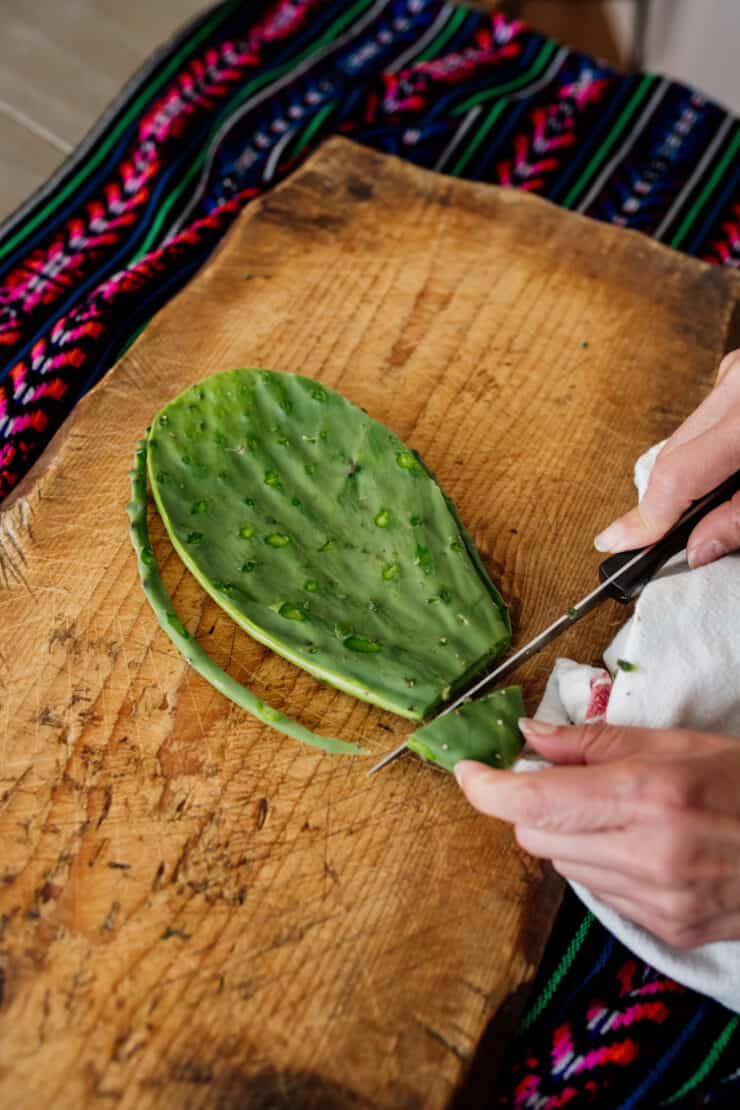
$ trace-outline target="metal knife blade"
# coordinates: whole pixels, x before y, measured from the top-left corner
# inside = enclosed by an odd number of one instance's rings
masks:
[[[501,680],[558,636],[567,628],[583,617],[611,595],[610,588],[623,573],[626,568],[622,568],[614,575],[605,581],[575,605],[571,607],[531,641],[516,652],[492,671],[476,681],[456,699],[437,714],[437,718],[444,716],[457,708],[487,686]],[[403,753],[408,745],[405,740],[401,745],[389,752],[367,772],[370,776],[387,765]],[[636,562],[641,556],[641,551],[632,561]]]
[[[693,503],[663,538],[656,543],[640,550],[621,553],[607,558],[600,566],[601,584],[568,610],[531,641],[494,669],[477,680],[450,704],[444,707],[435,717],[441,717],[457,708],[487,686],[501,680],[571,626],[609,597],[624,603],[630,602],[662,566],[673,556],[685,548],[688,538],[698,521],[740,491],[740,470],[705,496]],[[371,775],[389,764],[406,750],[406,741],[390,752],[366,773]]]

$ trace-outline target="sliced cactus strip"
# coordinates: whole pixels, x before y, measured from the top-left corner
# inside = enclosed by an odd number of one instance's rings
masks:
[[[242,368],[217,374],[188,389],[156,415],[148,437],[147,464],[153,496],[175,549],[194,576],[225,611],[252,636],[313,675],[350,694],[411,719],[422,720],[507,648],[511,633],[507,610],[451,504],[418,456],[384,426],[336,392],[300,375]]]
[[[220,668],[184,627],[161,580],[148,534],[147,514],[146,445],[143,441],[137,449],[131,477],[132,499],[128,507],[131,537],[137,556],[139,572],[143,588],[161,626],[170,639],[196,671],[224,695],[263,722],[291,737],[331,753],[367,755],[367,751],[359,745],[339,739],[320,736],[271,707]]]
[[[476,760],[497,768],[506,768],[512,765],[520,751],[523,743],[517,720],[524,715],[521,687],[511,686],[463,704],[459,709],[434,720],[411,735],[408,740],[408,747],[424,759],[452,772],[455,764],[463,759]]]

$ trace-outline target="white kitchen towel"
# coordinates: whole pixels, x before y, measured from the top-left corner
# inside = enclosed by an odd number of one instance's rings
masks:
[[[662,728],[677,726],[740,736],[740,554],[733,554],[703,568],[688,570],[684,556],[678,556],[644,589],[629,620],[605,652],[604,659],[614,681],[605,714],[607,723]],[[596,917],[635,954],[674,979],[740,1013],[740,941],[721,941],[689,950],[677,950],[606,906],[579,883],[570,884]],[[601,670],[562,659],[557,662],[535,717],[554,723],[578,723],[599,718],[594,689],[609,681]],[[638,492],[641,497],[661,444],[639,459],[634,471]],[[525,752],[516,769],[534,771],[545,764]],[[634,666],[626,671],[617,666],[618,658]]]

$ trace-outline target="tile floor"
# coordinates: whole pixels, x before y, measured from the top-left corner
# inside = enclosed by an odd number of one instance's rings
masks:
[[[44,181],[80,139],[150,52],[185,22],[210,4],[205,0],[0,0],[0,221]]]

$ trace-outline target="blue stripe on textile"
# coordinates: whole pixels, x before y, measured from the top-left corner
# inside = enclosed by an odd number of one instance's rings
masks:
[[[714,223],[728,202],[730,197],[740,181],[740,165],[738,165],[730,175],[726,186],[717,198],[699,231],[690,242],[686,249],[689,254],[697,254],[700,247],[708,236]]]
[[[617,116],[632,93],[637,78],[633,77],[619,78],[619,86],[616,97],[605,115],[599,119],[588,135],[583,137],[579,146],[579,150],[564,173],[558,176],[551,190],[545,194],[551,201],[558,202],[574,178],[580,171],[584,162],[588,160],[597,146],[602,134],[607,131],[613,120]]]
[[[688,1040],[689,1040],[707,1012],[707,1005],[703,1002],[668,1050],[658,1061],[651,1066],[648,1074],[644,1081],[635,1088],[628,1098],[619,1104],[616,1110],[633,1110],[640,1106],[643,1098],[665,1073]],[[655,1106],[652,1101],[649,1106]]]
[[[466,167],[463,177],[470,180],[481,180],[487,167],[495,156],[501,149],[521,117],[529,109],[529,104],[525,97],[518,102],[514,102],[513,108],[500,131],[494,129],[492,137],[493,141],[489,146],[484,143],[479,155],[474,157],[472,164]]]

